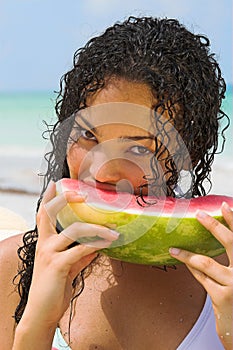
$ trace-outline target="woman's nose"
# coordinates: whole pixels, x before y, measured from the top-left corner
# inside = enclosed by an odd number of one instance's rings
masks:
[[[122,166],[119,164],[123,161],[120,158],[110,152],[106,152],[103,150],[96,150],[92,152],[92,159],[89,170],[91,177],[100,182],[106,182],[115,184],[116,183],[123,178],[121,172]]]

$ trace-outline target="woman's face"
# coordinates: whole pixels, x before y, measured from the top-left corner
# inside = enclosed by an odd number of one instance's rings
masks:
[[[141,83],[134,83],[121,79],[110,81],[105,88],[99,91],[90,97],[87,102],[88,107],[77,114],[75,126],[71,133],[71,138],[76,141],[70,144],[67,153],[67,159],[71,178],[79,179],[89,184],[94,187],[108,190],[128,192],[139,194],[139,187],[147,182],[145,176],[151,178],[152,174],[150,162],[155,150],[155,145],[151,114],[153,112],[152,108],[155,102],[154,98],[148,86]],[[144,194],[148,194],[145,187]]]

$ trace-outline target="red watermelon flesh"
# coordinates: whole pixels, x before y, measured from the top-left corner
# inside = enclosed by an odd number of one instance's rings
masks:
[[[108,249],[104,249],[103,253],[113,258],[133,263],[156,265],[168,265],[177,263],[177,260],[171,257],[168,251],[170,246],[186,249],[194,252],[211,256],[215,256],[224,252],[224,249],[218,241],[199,223],[195,217],[197,210],[203,210],[220,221],[225,224],[221,212],[221,205],[224,200],[233,208],[233,198],[228,196],[212,195],[189,199],[179,199],[168,197],[159,198],[153,197],[147,197],[146,199],[151,205],[139,206],[136,196],[129,193],[116,192],[97,189],[84,183],[84,182],[72,179],[61,179],[56,185],[58,194],[68,191],[75,191],[86,196],[87,198],[85,203],[68,203],[65,208],[60,211],[58,215],[58,220],[62,227],[65,228],[76,221],[80,221],[112,227],[121,234],[119,239],[112,244]],[[80,242],[86,241],[81,239]]]

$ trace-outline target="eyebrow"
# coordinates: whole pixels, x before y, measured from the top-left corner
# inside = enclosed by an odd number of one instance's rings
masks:
[[[129,139],[135,141],[141,140],[145,139],[154,140],[154,137],[152,136],[145,136],[147,135],[142,136],[144,135],[140,136],[142,135],[137,136],[133,136],[123,135],[123,136],[116,138],[119,139],[121,140],[121,138],[124,142],[124,139]]]
[[[80,119],[84,122],[85,126],[86,126],[95,133],[97,133],[97,129],[81,115],[79,115]],[[77,125],[81,127],[83,127],[78,123],[77,121]]]
[[[155,136],[151,135],[136,135],[134,136],[124,135],[117,138],[117,139],[121,140],[128,139],[135,141],[146,139],[154,140],[155,138]],[[97,129],[81,115],[80,114],[80,118],[88,128],[96,134],[98,134]],[[78,126],[82,128],[82,126],[77,122],[76,122]]]

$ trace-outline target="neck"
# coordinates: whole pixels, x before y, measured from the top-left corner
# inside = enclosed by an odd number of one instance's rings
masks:
[[[184,298],[185,294],[186,296],[199,295],[203,299],[205,293],[200,285],[193,277],[184,264],[180,264],[165,268],[161,267],[142,265],[133,264],[117,261],[118,260],[109,259],[110,263],[109,270],[112,277],[111,280],[113,281],[112,286],[120,293],[125,296],[133,291],[133,295],[141,295],[146,293],[149,297],[150,293],[156,299],[165,297],[169,299],[172,294],[172,299],[177,298]]]

